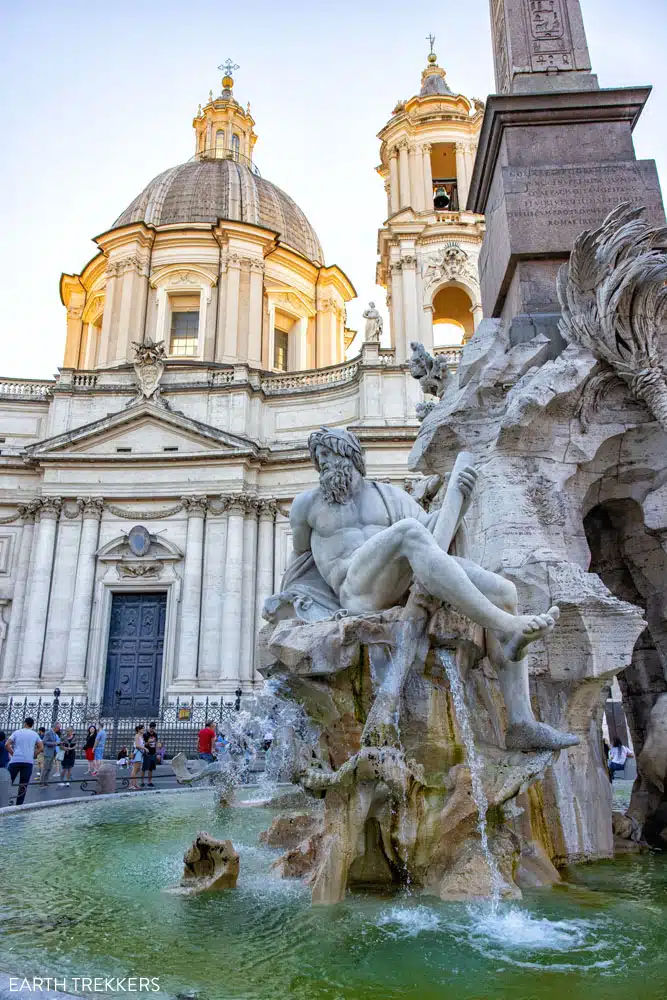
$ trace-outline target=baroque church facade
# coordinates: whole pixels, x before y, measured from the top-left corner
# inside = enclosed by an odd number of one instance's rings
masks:
[[[407,455],[417,432],[421,390],[407,368],[411,340],[421,340],[456,365],[457,344],[470,337],[481,316],[476,266],[484,219],[464,209],[482,115],[481,104],[451,92],[432,52],[417,97],[399,103],[378,138],[389,213],[379,233],[378,283],[386,287],[390,317],[389,344],[370,337],[356,357],[345,358],[354,334],[346,326],[346,305],[357,293],[342,269],[327,265],[317,235],[293,199],[261,176],[254,162],[254,120],[235,98],[230,74],[194,119],[195,156],[155,177],[96,243],[98,251],[79,274],[62,274],[60,292],[68,316],[63,364],[53,382],[0,378],[0,699],[50,697],[53,690],[130,714],[150,714],[165,700],[223,698],[240,687],[249,694],[264,683],[256,668],[256,643],[264,600],[278,589],[291,551],[289,509],[293,497],[317,482],[307,451],[308,434],[322,424],[351,427],[363,443],[370,477],[405,485]],[[446,345],[436,346],[440,328]]]

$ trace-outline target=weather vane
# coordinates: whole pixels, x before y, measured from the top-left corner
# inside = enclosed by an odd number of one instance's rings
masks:
[[[436,37],[431,34],[430,34],[426,37],[430,44],[430,55],[434,55],[434,46],[435,38]]]
[[[235,64],[232,60],[228,58],[225,62],[216,68],[221,71],[227,76],[231,76],[236,69],[240,68],[238,64]]]

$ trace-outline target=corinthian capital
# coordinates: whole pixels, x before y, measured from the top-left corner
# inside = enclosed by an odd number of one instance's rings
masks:
[[[80,508],[83,519],[94,519],[99,521],[101,519],[104,507],[104,499],[100,496],[82,497],[77,498],[77,503]]]
[[[40,519],[58,519],[63,505],[63,501],[61,497],[44,497],[39,500],[38,512]]]
[[[204,517],[208,504],[207,496],[203,495],[194,494],[181,497],[181,502],[183,507],[186,512],[188,517]]]
[[[279,508],[276,501],[272,499],[268,500],[258,500],[259,516],[260,520],[269,521],[274,521]]]
[[[221,504],[228,512],[231,515],[245,514],[245,499],[243,494],[221,494],[219,499]]]

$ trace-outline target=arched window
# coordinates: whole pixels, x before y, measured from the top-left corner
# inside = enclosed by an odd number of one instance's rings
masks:
[[[463,289],[454,285],[447,285],[438,291],[433,301],[433,324],[434,346],[448,346],[468,342],[474,331],[474,325],[471,299]]]
[[[232,137],[232,154],[234,159],[237,160],[239,159],[240,147],[240,140],[238,135],[234,134]]]
[[[215,152],[216,158],[223,158],[224,154],[225,144],[225,139],[224,130],[219,130],[216,132],[215,143]]]

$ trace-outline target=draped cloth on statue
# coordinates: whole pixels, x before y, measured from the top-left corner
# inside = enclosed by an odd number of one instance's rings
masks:
[[[292,603],[297,616],[306,621],[317,621],[329,617],[342,609],[337,596],[322,577],[310,550],[292,559],[282,579],[280,596],[283,601]],[[391,485],[372,481],[372,485],[377,489],[384,503],[391,525],[413,515],[413,508],[408,495],[402,490]],[[462,525],[455,540],[457,554],[462,555],[465,547],[461,545],[463,532]]]

